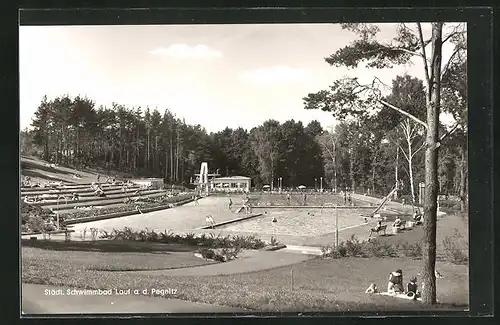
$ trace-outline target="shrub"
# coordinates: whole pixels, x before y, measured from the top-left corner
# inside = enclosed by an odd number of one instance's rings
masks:
[[[407,257],[411,257],[420,258],[422,255],[422,247],[420,243],[412,243],[414,244],[406,243],[402,243],[397,246],[398,251],[402,253],[403,255]]]
[[[220,254],[226,258],[226,260],[231,260],[237,257],[241,251],[242,249],[239,247],[234,247],[230,248],[222,248]]]
[[[362,256],[364,255],[363,242],[362,242],[353,234],[345,243],[345,247],[347,255],[350,256],[355,257]]]
[[[210,259],[214,259],[215,255],[215,253],[212,249],[208,248],[201,248],[197,251],[205,258]]]
[[[324,247],[321,248],[322,252],[322,256],[325,258],[332,258],[337,259],[342,258],[347,256],[347,249],[344,242],[340,242],[338,246],[333,245]]]
[[[366,256],[381,257],[396,257],[397,255],[397,250],[391,245],[387,243],[383,243],[378,240],[371,240],[364,245],[365,251]]]
[[[456,264],[465,264],[468,260],[468,247],[467,242],[455,227],[453,236],[447,236],[443,241],[445,255],[447,259]]]
[[[253,249],[259,249],[265,247],[265,242],[254,236],[234,236],[228,235],[224,237],[218,236],[212,233],[208,237],[204,234],[198,236],[194,233],[188,233],[184,235],[177,234],[167,231],[158,233],[153,230],[145,230],[135,231],[130,228],[126,227],[122,230],[113,229],[111,233],[105,232],[101,232],[100,238],[116,240],[130,240],[167,243],[174,243],[192,246],[197,246],[213,248]]]

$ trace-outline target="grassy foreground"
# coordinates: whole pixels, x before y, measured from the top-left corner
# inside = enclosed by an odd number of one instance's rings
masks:
[[[159,255],[147,253],[118,253],[108,254],[100,252],[51,251],[32,247],[22,247],[22,283],[46,284],[88,289],[137,289],[168,288],[177,289],[177,298],[191,301],[246,308],[251,310],[280,312],[285,311],[358,311],[391,310],[409,310],[422,309],[421,303],[387,297],[366,295],[364,291],[371,282],[375,282],[381,288],[385,287],[388,273],[396,268],[404,269],[407,282],[408,276],[420,274],[421,261],[404,258],[382,258],[378,259],[348,258],[334,260],[316,259],[290,266],[263,271],[226,276],[202,277],[182,277],[141,275],[130,272],[115,272],[121,270],[165,268],[175,266],[186,266],[193,262],[188,255],[193,253],[172,253]],[[468,303],[468,282],[467,267],[446,263],[438,263],[438,267],[444,278],[438,280],[438,300],[442,303],[435,308],[444,309],[465,309]],[[293,268],[293,290],[290,284]],[[200,264],[205,261],[198,259]]]

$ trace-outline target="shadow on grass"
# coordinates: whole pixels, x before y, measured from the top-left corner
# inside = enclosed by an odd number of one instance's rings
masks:
[[[34,241],[34,243],[27,239],[22,239],[22,246],[27,247],[31,247],[49,250],[66,251],[86,251],[109,252],[133,252],[156,253],[166,254],[169,252],[190,252],[195,251],[198,247],[178,244],[167,244],[143,242],[114,240],[77,241],[71,241],[67,242],[63,241],[41,240]]]

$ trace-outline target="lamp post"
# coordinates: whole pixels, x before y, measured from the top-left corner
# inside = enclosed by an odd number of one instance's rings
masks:
[[[279,191],[281,194],[282,188],[282,177],[280,177],[278,178],[279,182]]]
[[[339,245],[338,225],[338,196],[336,196],[335,214],[335,224],[336,232],[335,230],[336,236],[335,234],[336,243],[336,247],[340,246]]]
[[[323,192],[322,183],[323,177],[320,177],[320,192]]]
[[[315,180],[315,191],[317,191],[317,178],[313,179]]]

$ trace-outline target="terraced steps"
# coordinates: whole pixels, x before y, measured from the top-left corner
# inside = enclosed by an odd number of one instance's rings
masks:
[[[50,187],[49,186],[45,187],[37,187],[33,188],[25,187],[21,187],[21,193],[23,194],[24,193],[29,194],[34,193],[34,194],[52,190],[68,191],[89,190],[90,190],[91,183],[87,184],[71,185],[66,185]],[[105,189],[116,188],[120,188],[123,186],[120,184],[100,184],[101,188]],[[131,185],[134,186],[139,187],[139,185]]]
[[[113,199],[109,200],[97,200],[86,202],[76,203],[60,204],[58,207],[57,205],[48,207],[43,207],[45,208],[49,208],[53,210],[54,211],[67,210],[75,208],[73,207],[77,207],[98,206],[107,207],[111,205],[116,204],[119,206],[124,206],[126,205],[123,201],[122,199]],[[154,194],[149,196],[147,196],[151,198],[160,197],[165,194]],[[137,197],[129,197],[132,199],[137,198],[140,196],[135,196]],[[79,211],[76,209],[74,209],[74,211]]]
[[[94,203],[102,205],[106,202],[121,202],[128,197],[132,199],[140,197],[149,197],[165,195],[166,193],[160,190],[153,190],[149,191],[143,191],[141,195],[120,194],[103,197],[92,197],[81,199],[78,201],[72,201],[68,199],[68,205],[65,200],[59,200],[59,205],[57,203],[57,200],[53,200],[46,202],[40,202],[32,203],[32,205],[37,206],[41,206],[45,208],[51,208],[56,209],[57,207],[66,206],[66,207],[70,206],[89,205],[95,205]]]
[[[31,195],[22,195],[22,197],[29,197],[38,196],[46,200],[57,200],[57,198],[63,196],[69,199],[71,198],[73,193],[77,193],[80,198],[84,197],[95,197],[94,190],[87,191],[86,189],[83,193],[83,191],[51,191],[47,193]],[[129,187],[123,191],[120,189],[110,189],[112,190],[105,189],[104,192],[107,196],[112,195],[122,194],[129,193],[134,193],[140,189],[142,193],[146,190],[142,190],[138,187]]]

